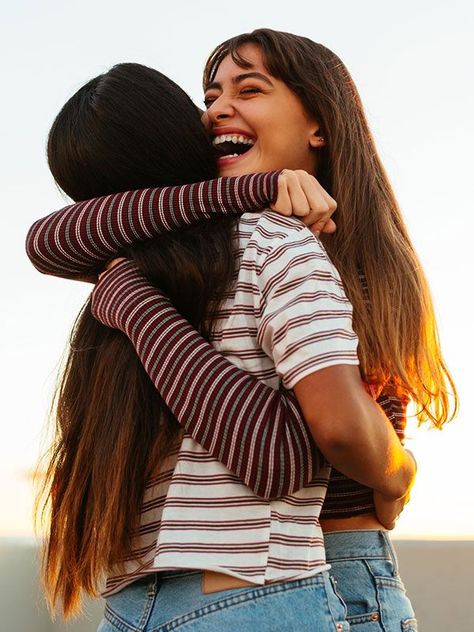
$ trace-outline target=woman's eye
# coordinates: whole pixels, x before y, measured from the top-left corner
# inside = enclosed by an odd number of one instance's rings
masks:
[[[241,90],[241,94],[256,94],[261,92],[262,91],[258,88],[245,88]]]
[[[240,90],[239,94],[245,96],[249,96],[263,92],[260,88],[254,87],[247,87],[249,88],[244,88]],[[207,109],[211,107],[216,100],[218,99],[219,95],[210,95],[204,97],[204,104]]]

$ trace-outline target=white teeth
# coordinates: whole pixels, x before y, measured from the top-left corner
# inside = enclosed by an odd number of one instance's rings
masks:
[[[227,155],[220,157],[223,159],[225,159],[237,157],[240,155],[238,154],[230,154],[232,155]]]
[[[254,140],[246,137],[242,135],[220,135],[213,138],[213,144],[216,145],[226,142],[231,142],[235,144],[239,143],[247,145],[254,145]]]

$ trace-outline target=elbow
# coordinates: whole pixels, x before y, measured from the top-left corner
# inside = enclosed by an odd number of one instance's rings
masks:
[[[393,498],[398,499],[405,497],[410,491],[415,481],[416,475],[416,463],[412,455],[408,451],[403,450],[400,456],[392,466],[391,471],[392,469],[392,494]]]
[[[315,410],[310,418],[305,417],[317,446],[326,458],[331,461],[329,455],[341,454],[343,455],[359,449],[364,446],[367,451],[372,452],[377,444],[377,434],[374,430],[374,410],[365,393],[362,389],[347,390],[345,396],[333,400],[326,406]]]
[[[317,446],[326,457],[335,453],[343,453],[351,449],[357,440],[357,434],[354,429],[353,423],[349,423],[349,420],[339,419],[332,419],[328,420],[320,419],[310,424],[312,435]]]
[[[37,249],[34,242],[36,233],[34,229],[36,228],[34,224],[27,235],[25,243],[25,251],[28,258],[32,265],[41,273],[47,273],[47,269],[43,264],[43,260],[40,253],[38,253]]]
[[[306,481],[300,481],[300,477],[297,472],[288,469],[287,464],[274,461],[266,464],[266,467],[259,468],[258,481],[253,476],[251,480],[245,481],[246,485],[259,497],[267,501],[276,500],[293,493],[304,487]]]
[[[31,237],[30,238],[30,233],[28,233],[25,244],[25,251],[28,258],[33,265],[33,266],[37,267],[37,263]]]
[[[278,469],[273,468],[272,471],[266,470],[268,471],[262,470],[260,474],[260,481],[257,483],[249,483],[248,485],[257,496],[267,501],[271,501],[279,499],[291,493],[293,493],[299,489],[298,486],[295,486],[293,481],[282,476],[283,472]]]
[[[260,471],[260,482],[257,486],[254,482],[254,485],[248,484],[252,489],[256,495],[268,501],[277,500],[285,496],[296,493],[308,485],[311,480],[320,473],[323,468],[327,466],[327,462],[320,450],[314,449],[313,445],[313,450],[301,455],[300,459],[296,458],[290,461],[274,461],[272,466]]]

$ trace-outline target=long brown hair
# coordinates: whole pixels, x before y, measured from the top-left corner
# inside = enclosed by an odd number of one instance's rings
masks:
[[[52,408],[56,434],[46,462],[46,473],[38,503],[38,514],[49,518],[48,538],[44,549],[43,578],[52,611],[60,603],[66,616],[78,610],[82,591],[96,596],[100,582],[112,565],[120,565],[129,555],[138,522],[145,484],[179,438],[181,429],[163,402],[141,364],[130,341],[121,332],[107,328],[93,318],[88,300],[73,327],[68,354]],[[137,64],[121,64],[84,85],[65,105],[53,124],[48,140],[48,161],[59,187],[76,200],[128,189],[200,181],[218,176],[214,154],[195,105],[178,86],[161,73]],[[234,275],[233,219],[219,218],[131,247],[125,254],[134,259],[145,275],[168,295],[179,311],[207,338],[214,323],[214,313]]]
[[[272,76],[283,81],[300,99],[308,114],[320,124],[319,132],[326,140],[326,146],[319,150],[317,178],[338,203],[334,218],[338,227],[335,235],[323,236],[325,247],[340,273],[354,310],[354,326],[359,338],[359,354],[362,375],[367,381],[382,384],[387,383],[400,394],[407,395],[416,403],[419,422],[429,420],[438,428],[455,415],[457,408],[456,390],[441,353],[432,302],[426,279],[408,234],[395,196],[377,152],[356,87],[347,69],[337,55],[322,45],[300,36],[266,29],[259,29],[224,41],[211,54],[206,64],[203,80],[204,90],[211,83],[222,60],[229,54],[237,65],[249,69],[250,64],[241,53],[242,45],[253,44],[260,48],[265,67]],[[361,277],[366,279],[367,290],[362,286]]]

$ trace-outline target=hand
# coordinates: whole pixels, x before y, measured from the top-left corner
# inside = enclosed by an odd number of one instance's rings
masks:
[[[102,277],[106,274],[108,270],[112,269],[115,266],[122,261],[124,261],[127,259],[124,257],[117,257],[107,263],[105,268],[98,276],[98,281],[100,281]]]
[[[325,190],[314,177],[303,170],[285,170],[280,173],[278,180],[278,196],[276,202],[271,206],[272,210],[286,216],[294,215],[300,217],[313,233],[317,234],[321,232],[334,233],[337,227],[331,217],[337,207],[337,203]]]
[[[374,490],[374,493],[373,491],[376,516],[380,522],[386,529],[391,530],[396,526],[396,523],[405,506],[409,502],[410,496],[410,492],[401,498],[395,499],[392,498]]]

